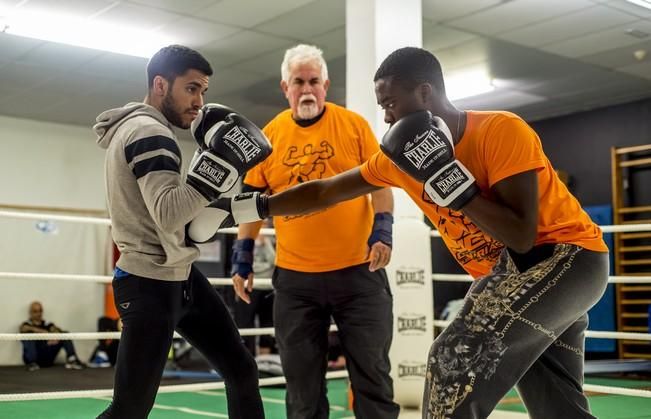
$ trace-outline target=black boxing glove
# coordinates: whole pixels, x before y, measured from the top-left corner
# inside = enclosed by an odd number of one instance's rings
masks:
[[[466,167],[455,158],[452,136],[445,122],[439,116],[432,116],[429,111],[418,111],[402,118],[393,125],[382,138],[380,148],[396,166],[413,178],[424,183],[425,191],[435,204],[455,210],[459,210],[480,192],[474,177]]]
[[[191,133],[199,145],[198,153],[192,160],[188,171],[187,182],[210,200],[216,199],[234,186],[240,176],[244,175],[247,171],[268,157],[272,150],[270,143],[262,131],[254,124],[242,115],[227,107],[217,104],[206,104],[200,109],[198,117],[191,123]]]

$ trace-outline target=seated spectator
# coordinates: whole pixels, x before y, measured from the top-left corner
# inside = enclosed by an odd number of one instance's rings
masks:
[[[27,367],[27,371],[35,371],[42,367],[47,367],[52,366],[57,355],[62,348],[66,351],[66,359],[65,368],[70,369],[83,369],[85,365],[81,363],[76,354],[73,342],[69,340],[62,341],[56,340],[28,340],[22,341],[23,349],[23,360]],[[46,322],[43,318],[43,308],[40,302],[35,301],[31,303],[29,313],[29,320],[23,323],[20,327],[20,333],[61,333],[64,331],[54,324]]]
[[[100,339],[98,344],[90,357],[89,366],[95,368],[104,368],[112,366],[116,364],[119,343],[119,339]],[[98,332],[112,332],[121,331],[121,320],[117,320],[107,317],[100,317],[98,320]]]

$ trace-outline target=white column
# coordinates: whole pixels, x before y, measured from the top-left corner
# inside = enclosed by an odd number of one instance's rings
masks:
[[[405,46],[422,47],[422,9],[421,0],[346,0],[346,43],[347,47],[346,94],[346,107],[363,115],[368,120],[379,140],[388,128],[375,98],[373,77],[379,65],[392,51]],[[396,218],[401,217],[422,218],[422,213],[403,191],[394,189],[396,207],[395,212]]]
[[[394,188],[395,209],[394,246],[391,264],[387,268],[394,298],[394,326],[393,341],[390,354],[394,384],[395,401],[404,406],[419,406],[422,400],[427,357],[433,334],[433,300],[432,296],[430,231],[423,221],[423,214],[403,190]],[[381,138],[388,127],[384,122],[382,112],[376,102],[373,79],[376,70],[382,61],[394,50],[406,46],[422,47],[422,23],[421,0],[346,0],[346,34],[347,50],[346,103],[348,108],[359,113],[369,121],[377,137]]]

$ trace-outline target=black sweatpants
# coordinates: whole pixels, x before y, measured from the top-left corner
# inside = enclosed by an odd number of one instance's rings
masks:
[[[545,245],[533,252],[549,253],[534,263],[520,263],[522,258],[505,250],[491,273],[473,283],[465,299],[463,308],[453,321],[433,343],[429,353],[423,407],[423,419],[472,419],[487,418],[500,399],[515,385],[532,419],[569,419],[592,418],[587,400],[583,393],[584,335],[588,323],[586,312],[599,300],[607,285],[608,271],[608,254],[593,252],[571,244],[559,244],[555,246]]]
[[[357,419],[394,419],[398,417],[399,406],[393,402],[393,388],[388,354],[392,338],[393,325],[392,298],[385,270],[370,272],[367,264],[335,271],[319,273],[305,273],[276,268],[272,279],[275,290],[274,313],[274,324],[283,370],[287,380],[286,406],[288,419],[326,419],[329,413],[325,375],[327,367],[328,331],[332,317],[337,325],[354,396],[354,412]]]
[[[123,327],[115,374],[113,402],[98,418],[140,419],[146,418],[152,408],[175,330],[203,354],[215,369],[224,377],[228,404],[228,417],[234,419],[255,419],[265,417],[258,387],[258,376],[256,363],[244,345],[230,314],[221,298],[200,271],[193,266],[187,281],[163,281],[130,275],[113,281],[115,302],[123,322]]]

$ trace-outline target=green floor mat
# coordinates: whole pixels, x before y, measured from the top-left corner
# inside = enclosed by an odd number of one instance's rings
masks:
[[[601,419],[651,419],[651,398],[647,398],[626,396],[599,394],[590,394],[588,398],[593,415]],[[585,384],[590,384],[615,387],[632,388],[651,388],[651,381],[612,378],[594,377],[588,377]],[[504,399],[498,406],[500,410],[526,412],[525,408],[521,402],[517,393],[515,390],[511,390]],[[515,403],[514,399],[519,399]]]
[[[76,399],[6,402],[0,403],[0,419],[84,419],[93,418],[103,410],[109,403],[109,398],[104,399]],[[172,393],[160,394],[156,399],[155,405],[149,417],[151,419],[195,419],[211,417],[218,418],[228,418],[225,391],[206,391],[191,393]],[[330,418],[337,419],[352,416],[352,412],[346,409],[347,403],[347,380],[329,380],[328,385],[328,396],[331,406]],[[261,388],[261,395],[263,400],[266,417],[270,419],[285,419],[285,388]]]
[[[84,419],[93,418],[109,404],[109,398],[104,399],[76,399],[10,402],[0,402],[0,419]],[[155,406],[150,415],[150,419],[174,419],[227,418],[227,412],[224,390],[189,393],[175,393],[161,394],[157,397]],[[602,419],[651,419],[651,398],[647,398],[599,394],[589,396],[589,401],[594,415]],[[328,380],[328,396],[331,406],[330,418],[337,419],[354,416],[347,408],[347,380]],[[285,388],[261,388],[262,394],[267,419],[285,419]],[[651,388],[651,382],[645,381],[589,377],[585,382],[591,384],[632,388]],[[517,393],[512,389],[498,407],[502,410],[525,412],[525,408],[519,400]]]

